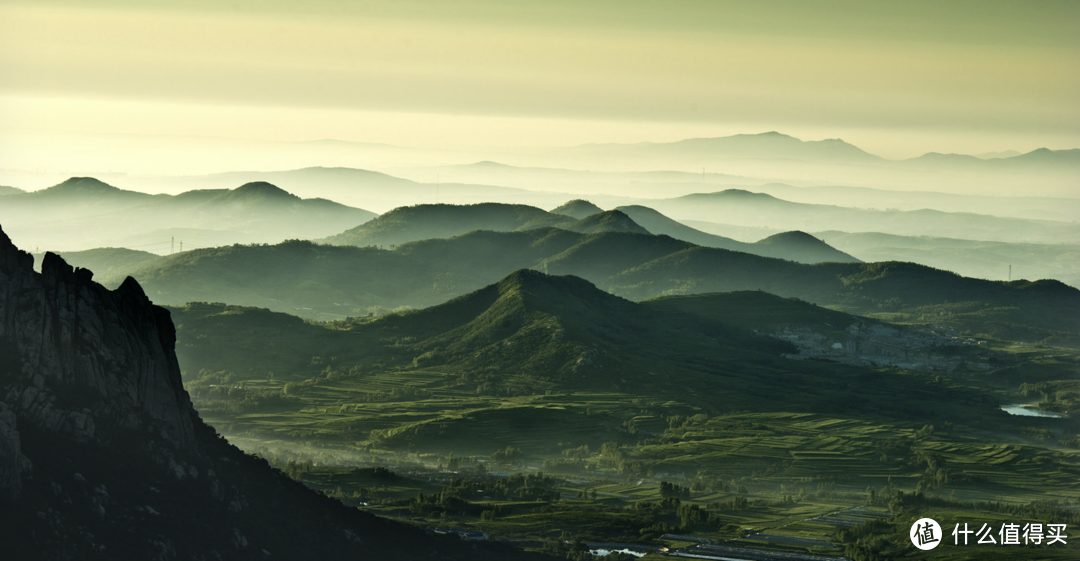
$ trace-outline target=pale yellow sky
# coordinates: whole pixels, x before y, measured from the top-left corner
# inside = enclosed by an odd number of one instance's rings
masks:
[[[155,137],[209,137],[266,140],[336,139],[435,147],[570,145],[589,142],[641,142],[777,130],[806,139],[839,137],[888,158],[912,157],[928,151],[970,152],[1080,147],[1080,66],[1077,3],[939,3],[795,2],[460,2],[238,2],[222,9],[212,2],[91,1],[0,2],[0,148],[25,160],[0,155],[0,168],[64,159],[64,154],[32,154],[31,145],[51,136],[67,147],[100,135]]]

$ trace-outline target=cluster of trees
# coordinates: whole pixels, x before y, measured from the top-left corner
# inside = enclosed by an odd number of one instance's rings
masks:
[[[1067,436],[1058,440],[1058,444],[1064,447],[1071,448],[1080,448],[1080,434],[1074,434],[1070,436]]]
[[[590,448],[586,443],[576,448],[568,448],[563,450],[561,454],[565,457],[577,460],[581,460],[590,456]]]
[[[552,459],[545,459],[543,463],[543,470],[551,473],[555,473],[571,475],[583,475],[589,472],[589,466],[583,459],[563,458],[554,458]]]
[[[518,448],[512,446],[508,446],[505,449],[494,452],[491,456],[493,462],[500,465],[512,465],[521,462],[524,457],[522,451]]]
[[[837,530],[837,538],[844,546],[844,556],[852,561],[878,561],[883,553],[894,547],[894,531],[891,523],[884,520],[873,520],[858,525],[852,528],[842,529]]]
[[[737,492],[745,494],[746,490],[745,486],[740,486],[734,479],[726,480],[719,476],[707,474],[700,472],[690,482],[691,491],[696,493],[713,492]]]
[[[300,382],[288,382],[283,386],[284,395],[292,397],[298,396],[303,389],[313,387],[324,383],[349,379],[356,379],[363,376],[363,367],[360,365],[354,365],[348,368],[342,367],[335,370],[332,365],[328,365],[317,374]],[[311,365],[316,366],[321,365],[325,360],[315,355],[312,359]]]
[[[427,494],[420,493],[413,499],[404,501],[411,513],[427,516],[446,514],[468,516],[486,516],[488,520],[509,513],[508,505],[482,505],[471,502],[478,498],[503,501],[530,501],[553,502],[560,500],[561,496],[558,490],[561,480],[538,473],[529,475],[514,474],[509,477],[484,480],[470,479],[457,479],[437,493]]]
[[[1028,398],[1035,397],[1039,399],[1039,409],[1067,413],[1080,409],[1080,382],[1073,380],[1053,380],[1034,383],[1022,383],[1018,393],[1023,397]]]
[[[295,405],[297,401],[280,390],[268,389],[248,388],[246,384],[251,378],[241,376],[233,372],[201,370],[195,379],[185,382],[185,388],[191,397],[198,405],[200,411],[220,411],[234,413],[242,413],[272,407]]]
[[[687,499],[691,498],[691,489],[677,484],[664,481],[662,481],[660,485],[660,493],[663,498],[673,498]]]
[[[654,522],[650,525],[642,527],[640,531],[641,535],[678,531],[688,532],[696,530],[728,530],[729,517],[721,515],[719,511],[732,511],[745,510],[753,506],[767,506],[774,503],[761,499],[752,501],[743,496],[738,496],[728,501],[711,502],[703,507],[701,505],[685,503],[677,496],[670,496],[658,502],[638,501],[630,508],[634,511],[648,513]],[[784,497],[780,504],[792,504],[796,500],[789,495]]]
[[[611,441],[604,443],[594,454],[589,445],[585,444],[577,447],[562,450],[563,458],[548,459],[543,462],[545,471],[569,474],[587,474],[595,468],[612,468],[627,476],[644,475],[648,472],[643,463],[631,461],[627,453],[617,442]],[[589,458],[593,458],[594,465],[589,463]]]
[[[513,474],[508,477],[500,478],[484,483],[485,489],[485,494],[499,500],[521,500],[544,501],[552,502],[560,499],[561,495],[557,489],[564,481],[541,473],[535,474]]]

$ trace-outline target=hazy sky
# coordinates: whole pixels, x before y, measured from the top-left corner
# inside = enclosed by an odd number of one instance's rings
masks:
[[[301,140],[328,138],[418,146],[569,145],[588,142],[640,142],[777,130],[807,139],[841,137],[883,157],[910,157],[929,151],[976,153],[994,150],[1079,147],[1080,137],[1080,1],[876,2],[570,1],[396,1],[38,0],[23,2],[0,0],[0,148],[10,152],[54,138],[73,153],[91,151],[96,135],[136,135],[152,145],[155,136]],[[19,164],[0,155],[0,168]]]

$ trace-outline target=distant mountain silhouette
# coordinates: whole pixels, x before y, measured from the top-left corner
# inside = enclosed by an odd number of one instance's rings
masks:
[[[984,159],[1009,158],[1010,157],[1021,155],[1021,152],[1014,150],[1005,150],[1007,151],[993,152],[989,152],[975,155],[976,157]]]
[[[1060,150],[1051,150],[1044,147],[1023,154],[1013,153],[1007,156],[987,157],[956,154],[944,154],[932,152],[913,158],[901,161],[904,165],[921,166],[934,166],[938,168],[958,170],[958,169],[979,170],[1029,170],[1058,171],[1065,170],[1080,171],[1080,149]]]
[[[707,155],[713,157],[774,159],[803,159],[825,161],[856,162],[881,161],[880,157],[868,153],[855,146],[838,139],[829,139],[818,141],[804,141],[790,136],[773,131],[759,134],[743,134],[726,137],[689,139],[666,144],[657,144],[639,147],[635,151],[639,152],[665,154],[675,153],[682,156],[693,155]]]
[[[867,152],[840,139],[826,139],[818,141],[806,141],[774,131],[756,134],[741,134],[725,137],[695,138],[666,143],[610,144],[588,144],[571,149],[582,154],[645,158],[663,158],[667,161],[706,162],[716,160],[752,160],[799,161],[829,164],[856,165],[884,165],[920,166],[929,162],[941,164],[956,163],[966,164],[972,160],[983,169],[990,170],[1032,162],[1062,166],[1075,166],[1080,160],[1080,149],[1060,150],[1038,149],[1028,153],[1004,152],[992,157],[930,153],[904,160],[888,160]]]
[[[696,193],[683,196],[671,200],[692,203],[703,202],[713,203],[718,202],[743,203],[772,204],[783,204],[789,202],[772,196],[765,193],[755,192],[742,189],[726,189],[728,190],[710,193]]]
[[[663,234],[701,246],[721,248],[764,256],[780,258],[803,263],[834,262],[860,262],[856,258],[833,248],[824,242],[800,232],[792,232],[771,237],[756,243],[746,243],[721,236],[706,233],[671,219],[657,211],[644,206],[632,205],[617,208],[654,234]],[[720,197],[756,197],[760,194],[731,190]]]
[[[25,191],[14,187],[6,186],[0,186],[0,196],[15,194],[25,193]]]
[[[835,204],[850,208],[873,209],[891,209],[908,211],[929,209],[945,212],[957,212],[1016,218],[1070,221],[1076,216],[1080,216],[1080,199],[1063,197],[964,195],[960,194],[931,191],[902,191],[842,185],[798,186],[781,183],[770,183],[752,188],[756,191],[768,194],[781,199],[804,204]]]
[[[189,191],[176,195],[154,195],[121,189],[93,178],[72,178],[55,186],[35,192],[7,195],[0,207],[0,220],[13,236],[29,236],[38,246],[71,248],[73,244],[108,246],[151,247],[160,252],[171,250],[169,230],[184,229],[196,232],[199,244],[222,245],[242,241],[248,243],[274,243],[290,238],[314,238],[336,233],[370,220],[376,214],[323,199],[302,199],[267,182],[250,182],[234,189],[216,189]],[[190,249],[194,240],[188,238]]]
[[[870,164],[887,162],[878,156],[866,152],[840,139],[829,139],[817,141],[806,141],[778,132],[772,131],[758,134],[742,134],[724,137],[698,138],[688,139],[667,143],[609,144],[588,144],[569,149],[569,153],[584,157],[601,158],[632,158],[640,162],[664,162],[682,165],[700,165],[708,161],[798,161],[837,164]]]
[[[432,203],[474,204],[495,201],[508,201],[546,207],[566,199],[565,195],[539,192],[487,184],[472,184],[448,181],[450,174],[444,174],[440,182],[434,172],[424,183],[369,170],[339,167],[310,167],[293,170],[267,172],[247,171],[228,172],[204,176],[169,178],[158,181],[172,189],[219,189],[251,182],[266,181],[300,197],[322,197],[350,205],[382,211],[402,206]],[[477,168],[499,169],[502,164],[480,162]]]
[[[940,167],[949,166],[954,168],[959,166],[972,167],[985,165],[985,160],[975,156],[950,153],[946,154],[934,152],[930,152],[911,159],[904,160],[904,164],[924,166],[935,166]]]
[[[987,164],[998,166],[1002,168],[1030,168],[1036,166],[1050,166],[1056,168],[1065,168],[1073,170],[1080,168],[1080,149],[1052,150],[1045,148],[1040,148],[1015,157],[988,160]]]
[[[132,193],[139,196],[146,196],[146,194],[122,190],[92,177],[73,177],[54,186],[35,192],[36,196],[66,196],[68,197],[82,195],[98,196],[103,194]]]
[[[73,177],[56,185],[41,190],[11,195],[5,201],[5,208],[17,208],[24,212],[40,211],[46,213],[51,210],[77,208],[97,213],[106,210],[116,210],[149,203],[157,199],[167,198],[167,195],[152,195],[145,193],[120,189],[92,177]],[[43,204],[49,207],[36,207]]]
[[[809,234],[799,231],[791,231],[776,234],[754,243],[756,251],[752,253],[769,257],[774,257],[806,263],[829,262],[860,262],[859,260],[846,253],[833,248],[823,241]]]
[[[813,234],[832,245],[868,261],[907,261],[954,272],[968,277],[1004,280],[1011,273],[1013,279],[1055,279],[1080,288],[1080,245],[1012,243],[923,236],[901,236],[877,233],[850,233],[835,231],[826,231]]]
[[[966,213],[950,213],[927,209],[906,211],[882,210],[792,202],[766,194],[737,189],[730,189],[721,192],[692,194],[680,197],[647,201],[648,206],[679,220],[690,220],[751,227],[767,226],[792,230],[811,231],[840,230],[850,232],[880,232],[901,235],[926,235],[957,238],[974,238],[997,241],[1047,243],[1080,242],[1080,225],[1063,222],[1003,217]]]
[[[254,200],[279,200],[298,201],[302,199],[276,186],[264,181],[253,182],[247,183],[217,198],[222,202],[231,202],[237,200],[253,201]]]
[[[501,163],[493,161],[486,160],[482,161],[476,162],[472,164],[468,164],[469,167],[496,168],[504,168],[513,167],[506,164]]]

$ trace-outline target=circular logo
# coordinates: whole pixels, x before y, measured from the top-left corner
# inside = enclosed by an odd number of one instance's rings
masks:
[[[929,550],[933,549],[939,545],[943,539],[942,530],[940,526],[935,520],[928,518],[923,518],[916,521],[911,527],[909,535],[912,543],[920,550]]]

